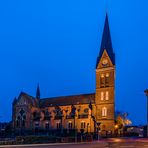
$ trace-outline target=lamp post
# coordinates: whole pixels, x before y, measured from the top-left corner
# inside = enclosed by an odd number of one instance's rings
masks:
[[[77,142],[77,132],[76,129],[77,131],[76,126],[76,114],[74,114],[74,130],[75,142]]]
[[[76,108],[73,104],[71,107],[71,110],[74,121],[74,132],[75,142],[77,142],[77,132],[76,119]]]
[[[144,90],[144,92],[147,98],[147,109],[146,107],[147,111],[147,138],[148,136],[148,89]]]
[[[119,127],[116,123],[115,128],[115,133],[117,137],[118,134],[118,129]]]
[[[100,126],[101,122],[97,122],[97,130],[98,136],[98,140],[100,140],[100,132],[99,134],[100,130]]]

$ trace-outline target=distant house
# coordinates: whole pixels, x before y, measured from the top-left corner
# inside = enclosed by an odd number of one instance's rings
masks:
[[[124,131],[128,133],[130,135],[135,135],[140,137],[144,137],[144,127],[142,126],[126,126],[124,129]]]

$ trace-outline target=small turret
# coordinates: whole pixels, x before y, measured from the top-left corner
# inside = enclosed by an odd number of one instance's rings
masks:
[[[39,84],[37,85],[36,98],[39,99],[40,99],[40,91]]]

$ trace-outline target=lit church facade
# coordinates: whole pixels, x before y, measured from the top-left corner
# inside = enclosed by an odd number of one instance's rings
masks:
[[[83,129],[84,132],[92,133],[100,131],[101,132],[114,132],[114,117],[115,99],[114,95],[115,87],[114,89],[115,75],[115,55],[113,51],[108,21],[108,17],[106,16],[104,28],[100,50],[99,56],[96,61],[96,68],[93,69],[96,70],[96,92],[91,94],[78,95],[66,96],[51,98],[40,98],[40,94],[39,85],[37,88],[36,97],[31,96],[26,93],[22,92],[19,97],[14,99],[12,107],[13,108],[12,119],[13,126],[14,130],[32,130],[36,129],[51,130],[59,130],[61,131],[66,130],[68,131],[76,128],[78,133]]]

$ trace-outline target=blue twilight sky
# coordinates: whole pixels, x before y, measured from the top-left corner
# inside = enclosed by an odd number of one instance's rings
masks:
[[[63,95],[71,95],[76,94],[91,93],[95,92],[95,71],[96,59],[99,52],[106,11],[108,14],[113,46],[116,56],[116,110],[126,111],[130,114],[129,116],[134,124],[144,124],[146,121],[146,98],[144,95],[143,90],[148,87],[148,13],[148,0],[61,0],[0,0],[0,67],[1,71],[0,78],[0,121],[11,121],[11,105],[15,96],[18,96],[21,91],[25,91],[31,95],[35,96],[36,88],[38,82],[40,83],[41,95],[43,97],[49,97]]]

